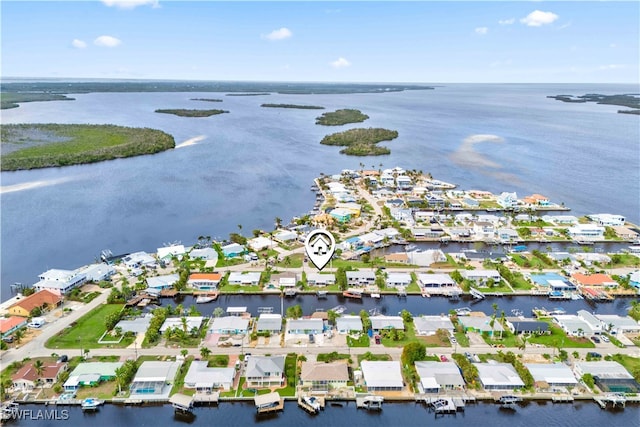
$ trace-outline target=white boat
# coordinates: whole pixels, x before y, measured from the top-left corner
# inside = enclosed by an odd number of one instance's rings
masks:
[[[378,293],[371,293],[371,297],[377,299],[381,298],[381,295]]]
[[[214,297],[201,295],[196,298],[196,303],[198,304],[207,303],[212,301],[216,299]]]
[[[97,410],[99,406],[103,404],[105,402],[94,398],[87,398],[82,401],[81,406],[82,410]]]
[[[316,413],[320,411],[321,407],[319,402],[315,397],[311,396],[305,396],[304,398],[303,396],[303,401],[316,412]]]
[[[463,307],[461,308],[457,308],[454,310],[457,316],[469,316],[471,312],[471,309],[467,307]]]

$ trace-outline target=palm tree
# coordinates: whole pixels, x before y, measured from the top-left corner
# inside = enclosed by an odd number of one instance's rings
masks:
[[[183,357],[186,357],[188,353],[188,350],[186,349],[182,349],[181,352],[180,352]]]
[[[187,318],[183,316],[182,318],[181,316],[181,323],[183,332],[186,333],[187,331],[188,324],[187,322]]]
[[[13,335],[14,341],[15,339],[16,344],[20,344],[21,341],[24,336],[25,333],[23,329],[18,329],[20,330],[15,331]]]
[[[274,222],[277,230],[278,229],[279,229],[281,225],[282,221],[282,219],[278,217],[275,217]]]
[[[203,346],[203,347],[200,348],[200,353],[203,359],[207,359],[211,353],[211,350],[208,348]]]
[[[239,234],[242,234],[242,224],[238,224],[237,226],[239,230]]]

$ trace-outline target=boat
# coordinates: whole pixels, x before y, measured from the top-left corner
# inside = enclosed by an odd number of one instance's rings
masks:
[[[201,295],[197,297],[195,302],[198,304],[207,303],[215,300],[215,298],[211,296],[209,296]]]
[[[316,413],[320,412],[321,407],[320,402],[315,397],[311,396],[307,396],[303,397],[303,402],[307,405]]]
[[[511,312],[512,315],[516,317],[520,317],[523,316],[523,311],[518,309],[512,309]]]
[[[464,307],[460,308],[457,308],[454,310],[457,316],[469,316],[471,312],[471,309],[468,307]]]
[[[377,299],[381,298],[381,294],[379,293],[371,293],[371,297]]]
[[[19,415],[19,407],[18,403],[12,401],[8,401],[3,403],[2,404],[0,412],[0,420],[4,422],[12,419],[17,419]]]
[[[81,407],[83,411],[90,410],[97,410],[99,406],[103,404],[105,402],[94,398],[85,398],[81,403]]]
[[[347,290],[343,292],[343,296],[347,298],[361,299],[362,297],[362,292],[358,290],[356,290],[350,289],[352,290]]]
[[[316,292],[317,297],[320,298],[327,298],[328,292],[329,291],[320,291],[320,290]]]
[[[413,251],[418,248],[417,247],[417,246],[413,244],[408,244],[405,248],[405,250],[408,252]]]
[[[334,312],[337,314],[341,314],[345,312],[347,308],[343,305],[339,305],[335,307],[330,310]]]

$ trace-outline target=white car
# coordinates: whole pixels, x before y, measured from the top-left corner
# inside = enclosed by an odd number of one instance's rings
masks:
[[[606,343],[610,342],[610,339],[606,336],[601,336],[601,341]]]

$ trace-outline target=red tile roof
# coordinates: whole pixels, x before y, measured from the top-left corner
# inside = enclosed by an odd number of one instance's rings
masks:
[[[605,274],[598,273],[596,274],[586,275],[579,273],[575,273],[571,275],[579,284],[587,286],[592,285],[602,285],[608,283],[615,283],[615,281],[609,276]]]
[[[26,324],[26,320],[24,317],[13,316],[6,318],[0,319],[0,333],[4,334],[22,323]]]
[[[42,373],[39,377],[33,363],[29,363],[25,365],[15,374],[11,377],[13,381],[24,379],[34,382],[39,378],[46,379],[52,379],[56,378],[58,374],[66,365],[67,363],[57,362],[44,363]]]
[[[45,305],[56,305],[63,300],[61,296],[51,291],[47,290],[41,290],[21,300],[9,307],[9,309],[17,306],[21,307],[28,312],[32,310],[37,307],[41,307]]]
[[[220,273],[194,273],[189,276],[189,280],[203,280],[220,281],[222,277]]]

